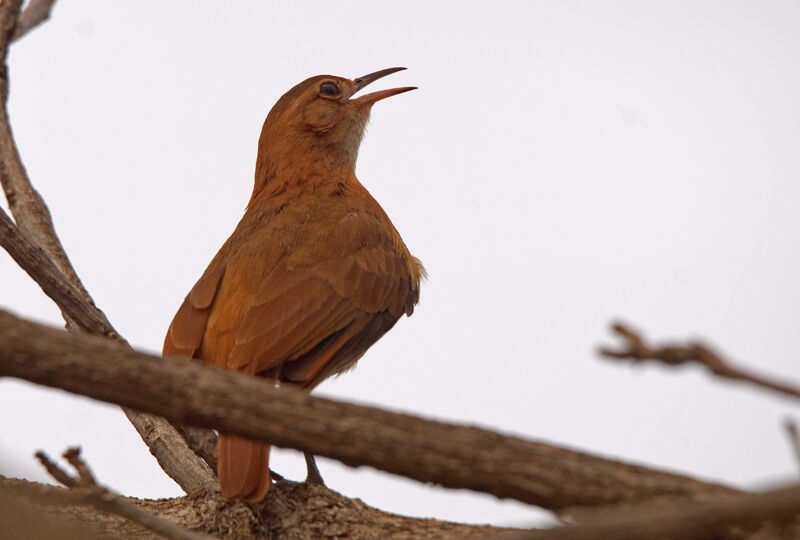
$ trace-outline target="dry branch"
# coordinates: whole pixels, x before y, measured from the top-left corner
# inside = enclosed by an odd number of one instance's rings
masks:
[[[80,291],[64,279],[63,275],[43,249],[31,242],[0,208],[0,244],[11,256],[19,266],[35,279],[47,296],[54,300],[64,313],[72,322],[73,326],[87,333],[114,339],[118,339],[118,335],[105,317]]]
[[[88,333],[115,339],[127,346],[126,342],[119,337],[102,312],[96,308],[89,298],[84,296],[68,282],[41,248],[32,244],[0,209],[0,243],[23,269],[37,281],[47,295],[57,303],[74,327]],[[188,446],[184,438],[165,420],[128,409],[123,409],[126,414],[164,470],[172,478],[188,493],[196,489],[216,489],[216,482],[212,471]]]
[[[471,427],[452,425],[316,397],[286,388],[276,389],[254,377],[211,368],[198,363],[160,358],[131,351],[108,341],[49,328],[0,312],[0,375],[12,376],[157,414],[177,423],[207,427],[336,459],[352,466],[365,465],[421,481],[481,491],[557,510],[575,506],[592,506],[670,498],[684,498],[701,501],[737,495],[737,490],[684,477]]]
[[[689,363],[695,363],[700,364],[719,377],[737,381],[745,382],[795,398],[800,398],[800,387],[791,383],[758,374],[735,366],[723,359],[709,347],[699,342],[691,342],[687,345],[653,347],[647,344],[642,336],[623,323],[616,323],[612,325],[612,331],[622,337],[624,347],[617,350],[604,347],[599,347],[599,353],[608,358],[621,360],[644,361],[648,360],[655,361],[671,366],[677,366]]]
[[[51,477],[64,486],[70,488],[78,485],[78,481],[67,473],[47,456],[43,451],[38,451],[34,454],[36,458],[45,469]]]
[[[0,209],[0,243],[58,305],[70,329],[79,328],[87,332],[123,341],[114,330],[103,313],[97,308],[75,272],[55,232],[49,211],[41,196],[33,187],[23,166],[13,138],[6,108],[8,82],[5,60],[9,39],[19,12],[20,1],[5,1],[0,6],[0,117],[0,179],[11,210],[16,220],[16,226]],[[165,472],[187,492],[197,489],[215,489],[214,473],[192,450],[178,432],[166,421],[131,410],[123,410]],[[32,3],[29,9],[43,9],[42,2],[37,8]]]
[[[29,0],[26,6],[20,15],[13,34],[11,38],[12,42],[17,40],[24,36],[31,30],[48,19],[55,0]]]
[[[75,469],[78,474],[77,478],[71,476],[42,452],[37,452],[36,457],[53,477],[70,489],[66,491],[60,490],[50,490],[50,499],[63,504],[87,504],[103,512],[114,514],[138,524],[167,538],[175,540],[209,540],[213,538],[203,533],[190,532],[173,523],[160,518],[130,503],[124,498],[97,484],[95,479],[88,466],[80,456],[80,450],[76,448],[70,448],[62,455]]]
[[[0,11],[0,60],[2,64],[0,71],[0,100],[3,104],[0,108],[0,180],[12,214],[17,224],[29,239],[42,247],[47,254],[56,264],[72,284],[86,296],[89,296],[73,268],[54,229],[51,215],[42,197],[29,180],[14,140],[7,112],[8,84],[6,60],[7,48],[16,24],[20,4],[20,0],[5,0]],[[24,33],[34,27],[30,26],[26,29],[21,27]]]
[[[568,526],[544,532],[526,533],[501,538],[511,540],[611,540],[620,539],[655,540],[669,538],[678,538],[682,540],[718,538],[732,538],[749,537],[762,522],[775,520],[779,521],[792,520],[781,525],[791,529],[794,535],[799,531],[797,517],[800,512],[800,484],[752,495],[744,495],[729,500],[712,502],[707,504],[697,503],[692,504],[680,503],[661,508],[656,506],[633,508],[626,508],[624,512],[611,510],[607,515],[593,523],[572,527]]]
[[[284,540],[305,540],[312,538],[323,540],[339,540],[343,538],[395,540],[429,540],[503,538],[520,530],[458,524],[428,519],[410,518],[377,510],[356,499],[349,499],[323,486],[280,482],[275,484],[263,502],[252,507],[240,501],[227,503],[217,494],[195,494],[174,499],[146,500],[123,498],[128,502],[148,512],[192,530],[201,531],[219,538],[272,538]],[[67,498],[68,493],[65,489],[19,480],[5,479],[0,475],[0,503],[3,498],[26,502],[28,507],[40,509],[39,513],[70,527],[91,527],[92,535],[79,538],[120,538],[141,540],[154,538],[152,533],[119,517],[102,513],[89,506],[77,506],[74,498]],[[74,506],[52,505],[53,497],[60,497],[59,501]]]
[[[204,460],[215,474],[217,473],[217,436],[213,431],[208,429],[189,426],[176,425],[174,426],[183,437],[196,454]]]

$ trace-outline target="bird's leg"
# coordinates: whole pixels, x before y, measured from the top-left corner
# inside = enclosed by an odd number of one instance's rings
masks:
[[[307,476],[305,482],[309,484],[325,485],[315,461],[315,458],[313,454],[304,451],[304,455],[307,467]]]

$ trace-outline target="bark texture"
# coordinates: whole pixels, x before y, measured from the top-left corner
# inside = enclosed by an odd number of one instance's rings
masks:
[[[229,503],[216,494],[200,493],[178,498],[154,500],[125,499],[155,516],[177,523],[190,530],[210,534],[219,538],[263,538],[292,540],[323,539],[385,539],[390,540],[480,538],[505,538],[519,533],[519,529],[502,529],[486,526],[473,526],[426,519],[409,518],[371,508],[359,500],[345,497],[323,486],[279,481],[260,505],[248,505],[239,501]],[[70,531],[70,538],[122,538],[139,540],[163,538],[151,531],[118,516],[105,514],[88,505],[52,505],[53,497],[69,497],[68,490],[36,483],[0,477],[0,501],[13,500],[29,513],[23,516],[29,521],[30,509],[34,509],[48,527],[44,533],[60,528]]]
[[[156,414],[178,423],[218,429],[225,432],[333,458],[352,466],[366,465],[420,481],[490,493],[499,497],[511,498],[557,511],[576,506],[597,506],[671,498],[701,501],[733,496],[742,493],[734,489],[685,477],[472,427],[447,424],[396,413],[319,398],[287,388],[276,389],[258,379],[181,360],[163,358],[138,353],[102,339],[65,333],[0,312],[0,375],[13,376]]]

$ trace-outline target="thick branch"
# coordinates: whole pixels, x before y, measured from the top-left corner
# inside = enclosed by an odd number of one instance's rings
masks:
[[[665,498],[712,499],[735,495],[739,491],[671,474],[470,427],[451,425],[315,397],[288,388],[276,389],[254,377],[207,367],[198,363],[168,359],[137,353],[103,340],[66,333],[0,313],[0,375],[13,376],[156,414],[178,423],[201,426],[337,459],[351,466],[366,465],[424,482],[481,491],[557,510],[574,506],[593,506]]]
[[[218,494],[200,493],[175,499],[144,500],[124,498],[130,503],[148,512],[192,530],[201,531],[219,538],[257,538],[289,540],[360,538],[379,538],[383,540],[428,540],[505,538],[494,533],[516,534],[519,530],[457,524],[428,519],[409,518],[377,510],[356,499],[349,499],[323,486],[280,482],[275,484],[261,504],[250,506],[240,501],[226,502]],[[65,489],[19,480],[5,479],[0,476],[0,503],[9,499],[41,510],[37,513],[67,526],[91,526],[93,534],[82,538],[110,537],[141,540],[155,538],[148,531],[115,516],[101,513],[88,506],[63,506],[64,503],[76,504]],[[63,534],[58,535],[41,535],[42,538],[62,538]],[[0,504],[0,520],[4,516]],[[56,500],[61,506],[52,506]]]
[[[753,384],[762,388],[768,389],[796,399],[800,397],[800,387],[785,381],[761,375],[733,365],[729,362],[722,359],[718,354],[702,343],[690,343],[685,346],[671,346],[653,347],[645,343],[644,338],[624,324],[620,323],[612,324],[612,330],[624,339],[624,348],[617,350],[604,347],[599,348],[599,353],[607,358],[624,360],[643,361],[647,360],[656,361],[671,366],[677,366],[689,363],[695,363],[700,364],[719,377]]]
[[[202,458],[215,473],[217,473],[217,435],[210,429],[188,426],[176,425],[174,426],[197,455]]]
[[[19,486],[26,486],[25,494],[32,497],[37,488],[65,491],[63,489],[39,484],[30,484],[21,480],[8,480],[0,476],[0,527],[5,537],[15,539],[47,539],[70,540],[86,540],[94,538],[103,538],[94,523],[78,523],[73,520],[66,520],[52,511],[53,507],[48,505],[44,508],[31,504],[30,500],[20,495],[19,490],[13,489]]]
[[[186,441],[168,421],[163,418],[140,412],[132,408],[123,407],[123,411],[158,462],[164,472],[171,478],[187,493],[191,493],[196,490],[207,491],[218,491],[218,484],[215,475],[207,463],[190,448]]]
[[[682,540],[739,537],[749,536],[764,521],[794,519],[785,527],[792,527],[793,535],[780,537],[794,538],[798,531],[796,517],[800,512],[800,484],[753,495],[743,495],[729,500],[712,502],[707,504],[674,504],[664,508],[652,507],[627,508],[623,510],[610,510],[607,515],[593,523],[573,527],[567,526],[545,532],[523,533],[510,537],[502,536],[510,540],[610,540],[617,539],[658,540],[668,538],[678,538]]]

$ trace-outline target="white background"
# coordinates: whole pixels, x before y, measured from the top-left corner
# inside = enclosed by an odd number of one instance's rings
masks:
[[[164,332],[180,302],[239,219],[251,191],[257,139],[265,114],[281,94],[308,76],[324,73],[353,77],[398,64],[410,69],[376,83],[375,89],[416,84],[420,89],[376,105],[356,173],[386,209],[408,245],[430,270],[418,310],[371,349],[354,372],[320,387],[319,394],[481,426],[755,489],[795,477],[797,469],[779,422],[798,410],[791,402],[750,388],[714,381],[697,369],[632,368],[599,360],[594,348],[610,339],[606,325],[619,315],[657,338],[705,337],[734,359],[765,372],[796,378],[800,331],[800,187],[800,5],[795,2],[588,2],[448,3],[108,2],[57,2],[52,19],[10,49],[10,113],[20,150],[31,177],[50,205],[58,231],[83,281],[119,331],[141,350],[160,352]],[[176,496],[180,491],[160,470],[118,408],[11,380],[0,383],[0,474],[46,480],[31,456],[40,447],[57,456],[69,445],[80,444],[100,480],[125,494],[147,497]],[[537,523],[543,515],[521,504],[428,486],[322,459],[321,470],[330,487],[383,509],[405,514],[502,525]],[[58,311],[8,257],[0,257],[0,306],[21,315],[61,326]],[[296,451],[281,451],[273,459],[275,469],[297,478],[305,471]]]

